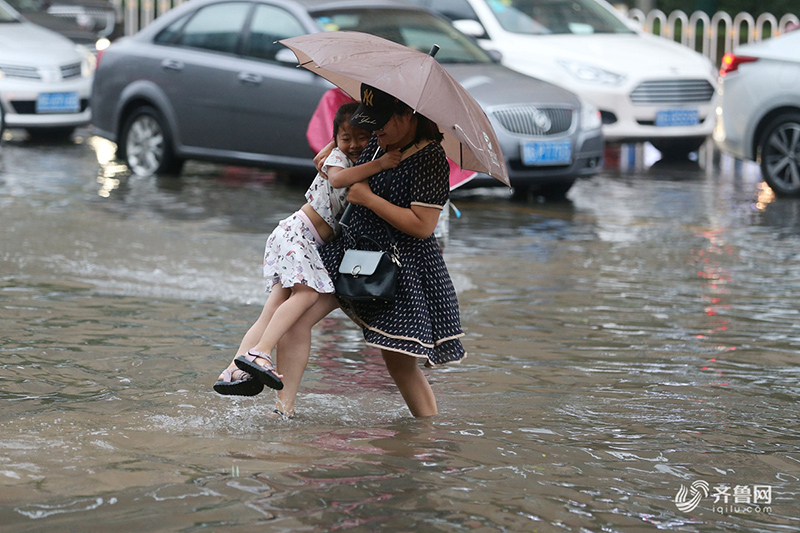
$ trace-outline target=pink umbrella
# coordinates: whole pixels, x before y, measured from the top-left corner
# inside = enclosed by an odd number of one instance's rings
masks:
[[[361,82],[372,85],[396,97],[418,112],[437,123],[444,135],[443,146],[448,157],[461,168],[485,173],[510,186],[508,173],[498,140],[489,119],[475,100],[432,56],[379,37],[363,33],[339,31],[312,34],[285,39],[278,41],[294,52],[301,66],[330,81],[356,99],[360,97]]]

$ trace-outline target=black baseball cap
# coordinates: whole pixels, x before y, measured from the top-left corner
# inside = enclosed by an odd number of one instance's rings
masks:
[[[350,123],[357,127],[371,131],[380,130],[388,122],[395,110],[395,104],[399,102],[398,99],[381,90],[363,83],[361,85],[361,101],[359,106],[350,119]]]

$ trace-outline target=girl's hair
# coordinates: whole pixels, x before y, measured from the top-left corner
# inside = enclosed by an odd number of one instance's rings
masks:
[[[345,103],[339,107],[335,114],[333,122],[333,137],[334,143],[342,125],[349,122],[350,117],[354,114],[358,107],[358,102],[353,102],[351,103]]]
[[[427,140],[439,143],[443,140],[443,135],[436,123],[419,113],[414,113],[417,119],[414,141],[416,143],[423,140]],[[413,113],[411,107],[399,100],[394,103],[393,115],[403,115]]]

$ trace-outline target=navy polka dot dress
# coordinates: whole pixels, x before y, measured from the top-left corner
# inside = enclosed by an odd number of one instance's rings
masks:
[[[378,241],[384,249],[388,249],[389,240],[385,227],[389,227],[396,239],[400,264],[395,303],[358,303],[340,299],[340,303],[347,314],[362,327],[368,345],[427,359],[427,364],[432,366],[461,361],[466,355],[460,339],[463,335],[455,290],[434,236],[423,239],[412,237],[387,225],[372,211],[362,206],[355,206],[347,229],[341,238],[320,247],[320,253],[326,268],[334,281],[338,275],[338,267],[346,249],[353,244],[352,236],[366,235]],[[372,189],[394,204],[407,208],[416,205],[443,207],[449,196],[449,170],[443,147],[437,143],[431,143],[401,162],[392,172],[385,171],[371,177],[369,182]],[[378,148],[376,137],[372,137],[358,163],[370,161]],[[388,190],[383,190],[388,177],[390,184]]]

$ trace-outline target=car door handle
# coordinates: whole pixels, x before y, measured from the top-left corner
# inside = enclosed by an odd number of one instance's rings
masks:
[[[184,64],[180,61],[168,59],[164,59],[161,63],[161,67],[166,70],[170,70],[179,71],[183,70]]]
[[[239,81],[247,84],[258,85],[262,83],[263,79],[260,75],[255,74],[251,73],[243,72],[238,75]]]

